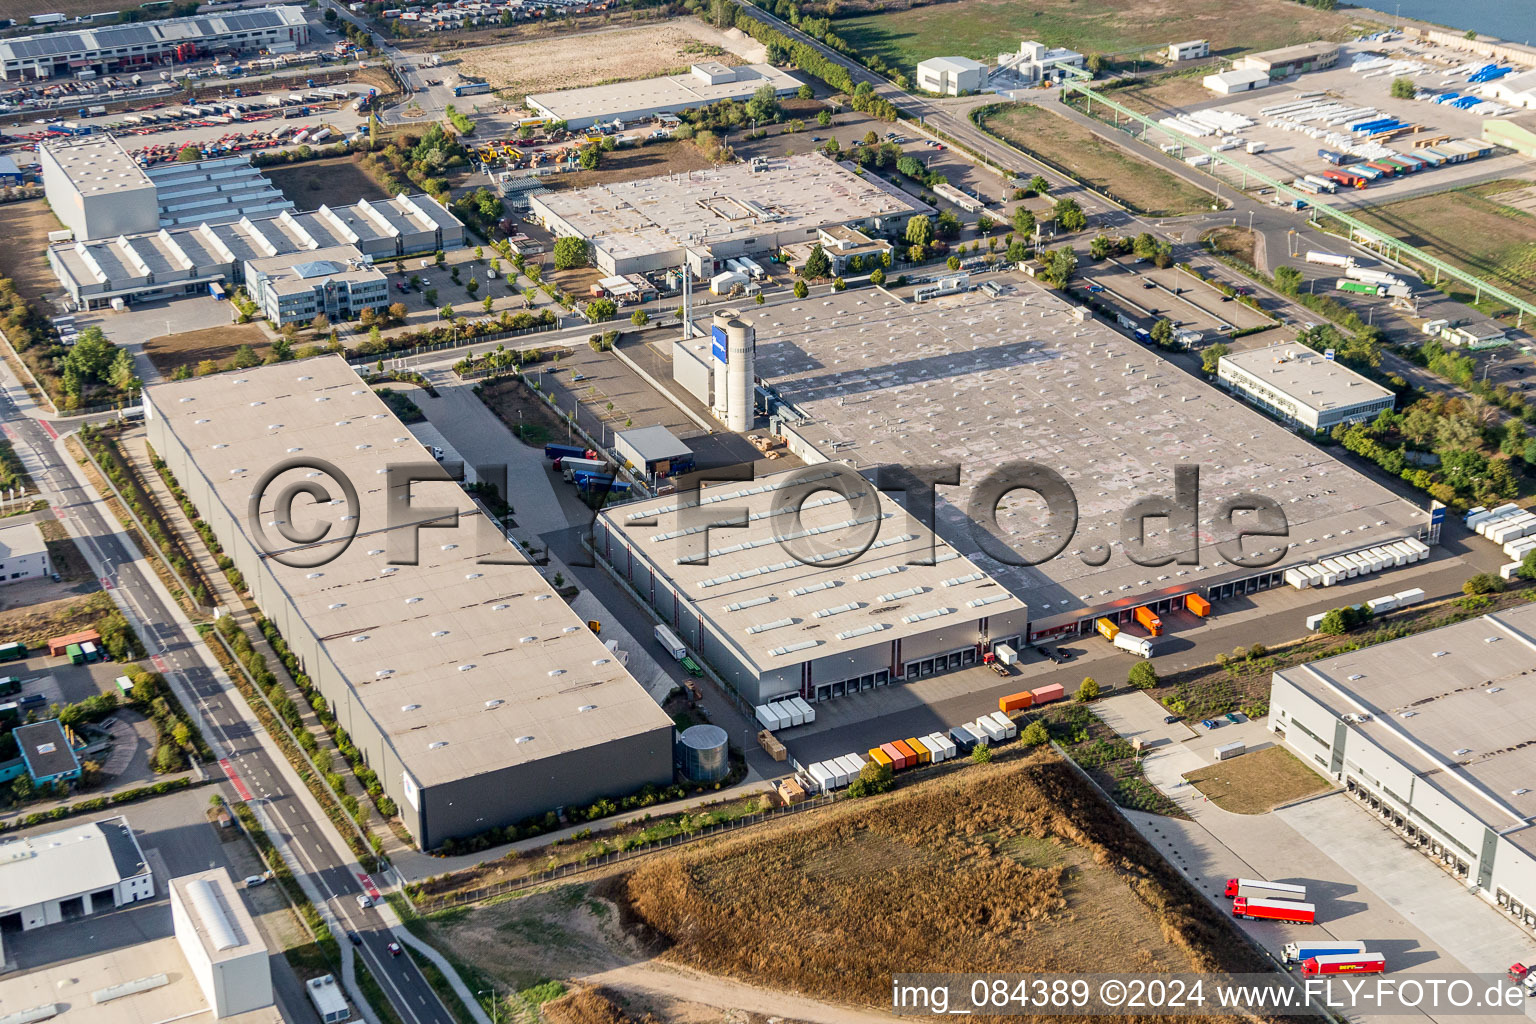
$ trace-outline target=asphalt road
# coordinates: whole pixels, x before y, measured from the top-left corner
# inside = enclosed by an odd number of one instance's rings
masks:
[[[286,762],[279,764],[264,750],[244,716],[235,711],[244,698],[207,668],[194,651],[200,640],[179,609],[168,608],[141,571],[123,533],[91,491],[81,486],[63,462],[52,425],[26,417],[7,393],[0,392],[0,417],[13,444],[29,448],[43,468],[38,484],[51,498],[56,514],[70,525],[83,553],[105,585],[117,589],[142,625],[141,635],[154,667],[161,671],[188,709],[200,719],[203,734],[287,843],[301,872],[308,875],[344,928],[357,932],[364,940],[357,950],[406,1024],[455,1024],[410,957],[392,958],[386,948],[392,936],[376,910],[359,908],[354,899],[363,888],[324,833],[332,828],[328,821],[315,821],[293,792],[301,784]],[[236,785],[227,779],[222,786],[227,800],[241,799]],[[301,1019],[311,1019],[306,1000],[291,1009]]]

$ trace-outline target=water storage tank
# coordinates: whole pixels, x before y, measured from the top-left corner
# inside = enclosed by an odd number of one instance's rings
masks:
[[[727,749],[727,732],[719,726],[703,724],[693,726],[682,732],[675,743],[675,759],[684,778],[693,783],[711,783],[723,780],[730,770]]]
[[[712,323],[712,346],[715,363],[715,403],[717,416],[721,416],[728,430],[740,432],[749,431],[754,424],[755,330],[753,323],[734,309],[722,309],[714,313]]]

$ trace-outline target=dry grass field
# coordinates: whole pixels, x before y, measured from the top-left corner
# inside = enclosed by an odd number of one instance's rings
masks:
[[[570,36],[464,51],[456,71],[491,82],[494,88],[518,95],[648,78],[681,69],[706,58],[737,62],[741,59],[715,43],[702,40],[695,31],[681,23],[669,23],[634,29]]]
[[[1280,805],[1330,790],[1329,784],[1290,752],[1277,745],[1214,764],[1187,774],[1185,778],[1220,808],[1236,814],[1263,814]]]
[[[0,278],[11,278],[22,296],[29,299],[36,299],[48,293],[63,290],[48,265],[45,254],[48,232],[63,228],[43,198],[0,204],[0,236],[8,239],[7,245],[0,247]]]
[[[600,166],[594,170],[581,170],[547,176],[543,179],[549,189],[556,190],[578,189],[600,184],[611,184],[708,168],[712,165],[701,150],[691,142],[679,141],[654,142],[641,147],[618,149],[604,154]]]
[[[983,120],[984,129],[1066,171],[1146,215],[1173,216],[1210,208],[1213,196],[1152,163],[1141,160],[1076,123],[1031,104],[1011,104]]]
[[[1113,935],[1115,969],[1133,972],[1263,970],[1223,915],[1194,891],[1074,770],[1051,753],[1043,752],[965,770],[868,801],[851,801],[793,823],[651,859],[605,886],[630,933],[682,966],[840,1003],[887,1006],[893,972],[1091,971],[1104,969],[1106,944]]]
[[[143,345],[145,353],[162,373],[168,375],[179,366],[186,365],[196,366],[202,360],[211,360],[221,364],[230,359],[241,345],[249,344],[263,359],[269,346],[267,336],[259,325],[252,323],[241,325],[237,324],[152,338]]]
[[[302,210],[316,210],[322,205],[337,207],[353,204],[361,197],[374,201],[389,198],[373,179],[348,156],[266,169],[264,173],[282,193]]]

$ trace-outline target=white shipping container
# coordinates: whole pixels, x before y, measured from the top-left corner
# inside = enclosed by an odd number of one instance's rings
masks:
[[[1500,578],[1504,580],[1511,580],[1516,578],[1516,575],[1523,563],[1521,560],[1501,565],[1499,572]]]
[[[850,785],[853,780],[857,778],[865,762],[862,755],[851,753],[838,758],[839,763],[848,774]]]
[[[1502,515],[1518,510],[1519,506],[1513,503],[1508,503],[1491,509],[1484,509],[1468,515],[1466,524],[1469,529],[1475,529],[1481,523]]]
[[[1378,614],[1396,609],[1397,605],[1394,597],[1388,596],[1372,599],[1366,602],[1368,608],[1373,614]]]
[[[1495,544],[1502,545],[1511,540],[1523,537],[1536,530],[1536,516],[1525,514],[1494,526],[1487,534],[1488,539],[1492,540]]]
[[[1358,566],[1360,575],[1367,575],[1375,571],[1375,561],[1365,554],[1360,552],[1352,553],[1348,556],[1353,563]]]
[[[815,721],[815,711],[813,707],[802,698],[797,696],[786,702],[793,705],[796,711],[799,713],[801,720],[800,724],[809,724]]]
[[[1415,588],[1396,593],[1394,596],[1399,607],[1405,607],[1423,600],[1425,593],[1421,588]]]
[[[1321,575],[1321,585],[1325,586],[1332,586],[1337,582],[1338,578],[1337,570],[1325,562],[1315,564],[1312,568],[1316,569]]]
[[[766,729],[770,731],[776,731],[782,727],[780,718],[771,705],[760,705],[755,708],[755,715],[759,723]]]
[[[1526,552],[1536,548],[1536,536],[1527,536],[1510,542],[1503,546],[1504,553],[1511,558],[1518,559],[1523,557]]]
[[[1408,560],[1408,556],[1407,552],[1399,548],[1394,544],[1389,544],[1380,549],[1384,555],[1390,558],[1394,567],[1405,565]]]
[[[785,727],[794,727],[803,724],[803,717],[790,701],[786,700],[775,703],[774,708],[785,721]]]
[[[809,767],[808,773],[820,793],[830,793],[835,787],[835,773],[823,763],[818,762]]]
[[[1516,519],[1522,514],[1522,510],[1516,509],[1494,515],[1480,522],[1475,528],[1475,532],[1483,536],[1490,536],[1492,532],[1500,526]]]
[[[833,787],[840,788],[850,785],[850,780],[847,768],[840,759],[834,758],[821,763],[833,774]]]
[[[1418,560],[1424,560],[1428,558],[1430,554],[1430,550],[1428,546],[1416,538],[1408,538],[1404,541],[1418,556]]]
[[[1299,570],[1309,581],[1311,586],[1316,587],[1324,586],[1326,573],[1319,566],[1313,565],[1299,566]]]
[[[954,757],[956,749],[954,743],[942,734],[935,732],[927,737],[924,741],[933,753],[934,761],[942,761]]]
[[[1312,583],[1311,577],[1301,572],[1299,568],[1287,569],[1284,575],[1284,582],[1296,589],[1304,589],[1310,587]]]
[[[991,713],[988,717],[1002,729],[1004,738],[1012,738],[1016,736],[1018,731],[1016,723],[1004,712],[1000,710]]]
[[[1369,553],[1376,563],[1376,571],[1378,572],[1395,567],[1397,563],[1396,556],[1379,547],[1371,549]]]
[[[1306,627],[1309,632],[1315,632],[1320,626],[1321,622],[1327,613],[1318,613],[1308,616],[1306,620]]]
[[[1418,554],[1402,540],[1392,543],[1391,547],[1402,554],[1404,558],[1404,564],[1410,564],[1418,560]]]
[[[982,717],[973,723],[967,723],[965,727],[975,735],[980,741],[989,745],[1001,742],[1004,737],[1002,731],[996,724],[986,717]]]
[[[1244,741],[1234,741],[1217,747],[1214,752],[1218,761],[1227,759],[1238,756],[1245,753],[1246,747]]]

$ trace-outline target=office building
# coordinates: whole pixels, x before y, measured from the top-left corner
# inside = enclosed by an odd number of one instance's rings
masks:
[[[1000,71],[1008,70],[1027,83],[1054,82],[1059,81],[1068,74],[1067,68],[1085,68],[1087,58],[1081,53],[1062,47],[1053,48],[1036,41],[1023,41],[1016,52],[998,54],[998,67]]]
[[[1341,50],[1339,44],[1325,41],[1316,41],[1242,56],[1233,62],[1233,69],[1262,71],[1272,79],[1282,79],[1294,75],[1321,70],[1334,66],[1338,61]]]
[[[760,159],[674,175],[535,194],[530,201],[531,216],[557,237],[572,235],[590,240],[597,266],[607,275],[654,272],[689,265],[695,278],[713,278],[728,258],[772,254],[788,244],[815,239],[820,228],[845,224],[878,230],[903,229],[909,216],[933,210],[885,183],[815,153]]]
[[[920,62],[916,68],[916,82],[919,89],[931,93],[954,96],[980,91],[988,81],[986,65],[967,57],[935,57]]]
[[[1379,841],[1396,845],[1402,840],[1432,859],[1464,887],[1496,905],[1522,926],[1536,932],[1536,787],[1536,747],[1530,744],[1536,693],[1536,606],[1526,605],[1273,673],[1268,727],[1308,765],[1342,787],[1385,825]]]
[[[1192,40],[1184,42],[1170,44],[1167,52],[1169,60],[1173,62],[1209,57],[1210,49],[1208,40]]]
[[[0,584],[49,576],[54,571],[46,543],[38,526],[31,522],[19,522],[13,525],[0,527]]]
[[[155,887],[152,872],[126,819],[121,816],[70,826],[56,831],[23,838],[0,841],[0,923],[17,923],[22,930],[30,930],[155,897]]]
[[[72,730],[67,730],[56,718],[19,726],[12,731],[25,768],[34,784],[48,786],[76,781],[81,777],[82,769],[74,750],[74,738]]]
[[[672,779],[672,722],[640,684],[458,485],[447,479],[392,485],[386,470],[404,464],[438,472],[436,463],[343,359],[327,356],[146,387],[144,405],[148,438],[245,578],[255,601],[284,637],[391,799],[412,839],[425,849],[564,807],[620,796]],[[337,496],[317,524],[332,531],[311,545],[284,539],[275,502],[289,484],[321,483]],[[302,466],[283,470],[263,489],[259,515],[248,516],[248,504],[264,473],[294,458],[325,460],[354,485],[356,499],[342,498],[337,482]],[[290,524],[296,536],[316,528],[317,511]]]
[[[1293,342],[1231,353],[1219,359],[1217,377],[1222,386],[1292,426],[1313,431],[1329,431],[1336,425],[1369,421],[1395,406],[1395,393],[1317,351]]]
[[[0,40],[0,79],[13,82],[65,77],[85,78],[136,71],[219,53],[253,53],[259,50],[289,51],[309,44],[309,27],[300,6],[273,6],[197,16],[36,34]]]
[[[389,281],[355,246],[345,245],[302,253],[298,262],[293,255],[246,261],[243,277],[248,293],[266,318],[275,325],[308,323],[323,313],[333,324],[356,319],[366,310],[381,311],[390,304]]]
[[[600,123],[631,124],[686,110],[702,108],[725,100],[746,101],[765,85],[772,85],[776,96],[783,97],[796,93],[803,83],[794,76],[767,64],[728,66],[714,60],[693,65],[687,73],[526,95],[525,104],[543,117],[563,121],[574,130]]]

